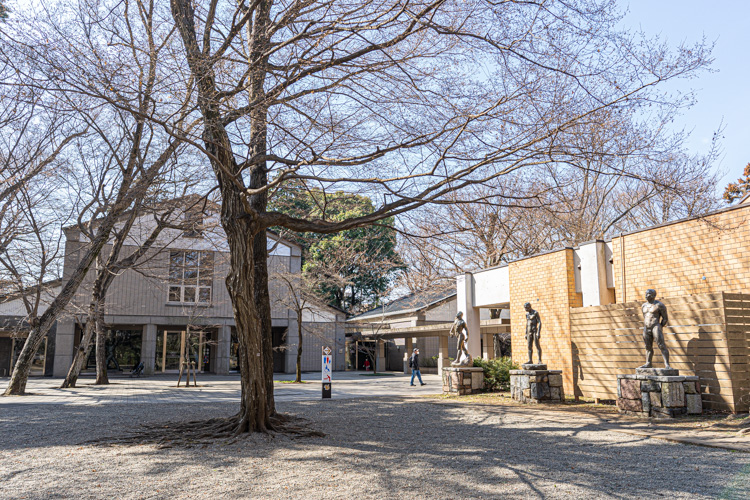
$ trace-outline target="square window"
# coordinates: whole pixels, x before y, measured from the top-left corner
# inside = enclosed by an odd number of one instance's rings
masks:
[[[186,251],[185,254],[185,268],[197,268],[199,264],[199,258],[200,252],[196,251]]]
[[[184,274],[184,284],[189,285],[197,285],[198,273],[197,269],[185,269]]]
[[[180,251],[170,251],[170,268],[174,268],[174,267],[178,268],[183,265],[184,257],[184,252]]]
[[[202,303],[209,303],[211,300],[211,288],[201,287],[199,290],[199,302]]]
[[[184,296],[183,301],[192,303],[195,302],[196,294],[196,289],[193,287],[185,287],[184,290]]]
[[[169,289],[169,302],[180,302],[181,298],[180,296],[181,294],[181,287],[177,286],[170,286]]]
[[[182,282],[183,274],[182,268],[172,268],[170,269],[169,278],[169,282],[172,283],[179,284]]]

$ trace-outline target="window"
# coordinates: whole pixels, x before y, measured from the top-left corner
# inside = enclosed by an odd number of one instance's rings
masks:
[[[174,303],[192,303],[207,304],[211,302],[213,275],[213,252],[205,251],[189,250],[187,251],[170,251],[168,301]]]
[[[183,233],[183,237],[190,238],[201,238],[203,235],[203,229],[204,223],[202,211],[198,208],[190,208],[185,214],[185,222],[186,228]]]

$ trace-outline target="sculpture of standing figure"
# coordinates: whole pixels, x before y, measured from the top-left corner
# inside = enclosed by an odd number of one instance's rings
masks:
[[[661,351],[664,360],[665,368],[671,368],[669,364],[669,354],[664,340],[663,329],[668,323],[668,316],[666,307],[662,302],[655,300],[656,292],[654,289],[648,289],[645,294],[646,301],[642,306],[644,321],[643,337],[646,350],[646,363],[638,368],[651,368],[653,355],[653,342],[655,338],[657,345]]]
[[[458,337],[457,346],[457,357],[451,364],[451,366],[472,366],[473,360],[467,349],[467,345],[469,336],[469,332],[465,322],[462,318],[463,314],[460,310],[456,315],[456,318],[451,328],[450,333],[450,337]]]
[[[525,338],[526,338],[528,346],[528,360],[527,364],[532,364],[533,350],[534,343],[536,345],[538,356],[538,363],[542,365],[542,352],[540,344],[540,337],[542,325],[540,316],[538,312],[532,309],[531,304],[527,302],[523,305],[526,311],[526,317],[527,321]]]

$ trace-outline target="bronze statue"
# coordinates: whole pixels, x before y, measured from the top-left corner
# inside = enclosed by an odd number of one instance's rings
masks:
[[[472,366],[473,360],[467,349],[467,345],[469,336],[469,332],[465,322],[462,318],[463,314],[460,310],[456,315],[456,318],[451,328],[450,333],[450,337],[458,337],[457,346],[457,352],[456,359],[451,364],[451,366]]]
[[[527,320],[525,337],[528,345],[528,360],[527,364],[533,364],[532,358],[533,356],[533,346],[536,345],[538,356],[538,363],[542,365],[542,352],[540,344],[540,337],[542,325],[540,316],[538,312],[532,309],[531,304],[527,302],[523,305],[526,311],[526,320]]]
[[[668,316],[666,307],[662,302],[655,300],[656,292],[654,289],[648,289],[645,294],[646,301],[642,306],[644,321],[643,337],[646,350],[646,363],[638,368],[651,368],[653,355],[653,342],[655,338],[657,345],[661,351],[664,360],[665,368],[671,368],[669,364],[669,354],[664,340],[663,329],[668,324]]]

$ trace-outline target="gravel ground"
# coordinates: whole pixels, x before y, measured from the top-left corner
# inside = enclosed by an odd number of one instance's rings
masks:
[[[149,422],[203,418],[236,412],[236,404],[169,404],[77,406],[51,405],[4,405],[0,410],[0,498],[348,498],[651,498],[750,498],[750,455],[746,454],[642,438],[604,430],[590,424],[562,425],[533,419],[532,415],[505,414],[502,408],[436,404],[423,400],[363,399],[282,403],[279,410],[309,418],[328,437],[295,439],[254,436],[232,444],[218,443],[199,449],[157,449],[152,445],[100,447],[80,444],[87,440],[135,429],[138,421]]]

